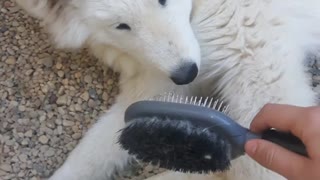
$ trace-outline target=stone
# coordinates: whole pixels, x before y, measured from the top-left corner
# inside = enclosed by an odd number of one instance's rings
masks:
[[[95,89],[91,88],[90,88],[88,92],[90,97],[94,99],[98,98],[97,97],[97,93]]]
[[[49,148],[44,154],[46,157],[50,157],[54,155],[55,153],[54,149],[53,148]]]
[[[58,126],[57,129],[57,134],[60,135],[63,133],[63,129],[62,126]]]
[[[4,171],[0,169],[0,177],[2,177],[6,175],[7,173]]]
[[[49,104],[53,104],[57,102],[56,101],[58,100],[58,98],[55,94],[51,94],[48,99]]]
[[[102,98],[104,101],[108,101],[109,97],[109,94],[106,92],[104,92],[102,96]]]
[[[55,128],[55,124],[53,120],[50,120],[46,122],[46,126],[51,129],[54,129]]]
[[[21,26],[20,26],[17,28],[18,32],[23,32],[27,29],[25,27]]]
[[[19,160],[23,162],[26,162],[28,158],[29,157],[25,154],[20,154],[19,156]]]
[[[8,164],[5,163],[0,165],[0,169],[7,172],[11,172],[12,171],[12,167]]]
[[[80,95],[80,99],[81,97],[84,101],[88,101],[89,99],[89,93],[88,92],[84,92],[84,93]]]
[[[47,144],[49,140],[47,136],[43,135],[38,138],[40,139],[38,139],[41,144]]]
[[[68,99],[67,95],[65,95],[58,97],[58,98],[56,102],[58,105],[67,105]]]
[[[10,65],[14,65],[16,62],[16,61],[15,57],[11,56],[10,56],[6,59],[5,63]]]
[[[82,111],[82,108],[80,104],[76,104],[74,107],[75,111],[80,112]]]
[[[55,122],[57,125],[61,125],[62,124],[62,120],[60,119],[56,119]]]
[[[13,21],[12,23],[11,21],[11,25],[15,27],[19,26],[19,23],[17,21]]]
[[[39,117],[39,121],[42,122],[46,120],[46,115],[43,115]]]
[[[59,77],[62,77],[60,78],[64,77],[64,71],[58,71],[57,73]]]
[[[90,75],[86,75],[84,78],[84,81],[89,84],[93,83],[92,82],[92,77]]]
[[[53,65],[53,61],[52,57],[46,57],[41,60],[43,65],[44,65],[48,68],[52,67]]]
[[[30,69],[26,71],[25,74],[26,76],[30,76],[34,71],[33,69]]]
[[[62,64],[58,62],[56,65],[56,68],[60,70],[61,68],[62,70]]]
[[[58,107],[58,111],[61,115],[65,115],[66,113],[66,108],[64,107]]]
[[[29,144],[29,140],[25,139],[21,142],[22,146],[23,144],[24,146]]]
[[[22,112],[24,112],[26,109],[26,107],[22,105],[20,105],[19,107],[18,105],[18,110]]]
[[[80,139],[82,135],[80,133],[76,133],[72,135],[72,138],[76,140]]]
[[[33,135],[33,130],[28,130],[25,134],[24,133],[25,137],[32,137]]]
[[[48,91],[49,87],[46,85],[45,85],[41,87],[41,91],[44,93],[48,93]]]
[[[70,127],[68,126],[73,126],[74,124],[74,122],[66,120],[63,120],[63,126]]]
[[[95,101],[91,99],[88,101],[88,106],[92,108],[94,108],[96,105]]]

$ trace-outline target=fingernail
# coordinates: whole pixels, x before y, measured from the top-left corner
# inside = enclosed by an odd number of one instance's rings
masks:
[[[247,154],[252,155],[254,155],[256,153],[257,147],[257,143],[253,140],[249,141],[248,141],[245,146],[245,151],[246,149]]]

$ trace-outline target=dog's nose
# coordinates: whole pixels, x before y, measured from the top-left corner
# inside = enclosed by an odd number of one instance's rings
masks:
[[[182,65],[172,73],[171,78],[173,82],[177,85],[183,85],[191,83],[197,76],[198,74],[198,67],[196,63],[186,63]]]

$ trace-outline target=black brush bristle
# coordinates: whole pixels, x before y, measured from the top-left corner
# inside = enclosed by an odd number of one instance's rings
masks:
[[[159,119],[155,118],[144,118],[134,119],[122,130],[119,138],[119,142],[123,149],[127,150],[130,154],[135,156],[140,160],[147,163],[151,163],[160,167],[176,171],[194,173],[199,173],[218,172],[228,170],[230,166],[231,146],[224,138],[206,129],[193,126],[190,122],[175,120],[167,120]]]

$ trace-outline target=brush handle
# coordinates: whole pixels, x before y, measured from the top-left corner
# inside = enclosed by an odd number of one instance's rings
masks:
[[[295,136],[289,133],[280,132],[275,130],[271,130],[271,129],[262,133],[261,137],[262,139],[270,141],[287,149],[303,156],[308,157],[308,154],[305,146],[301,140]]]

